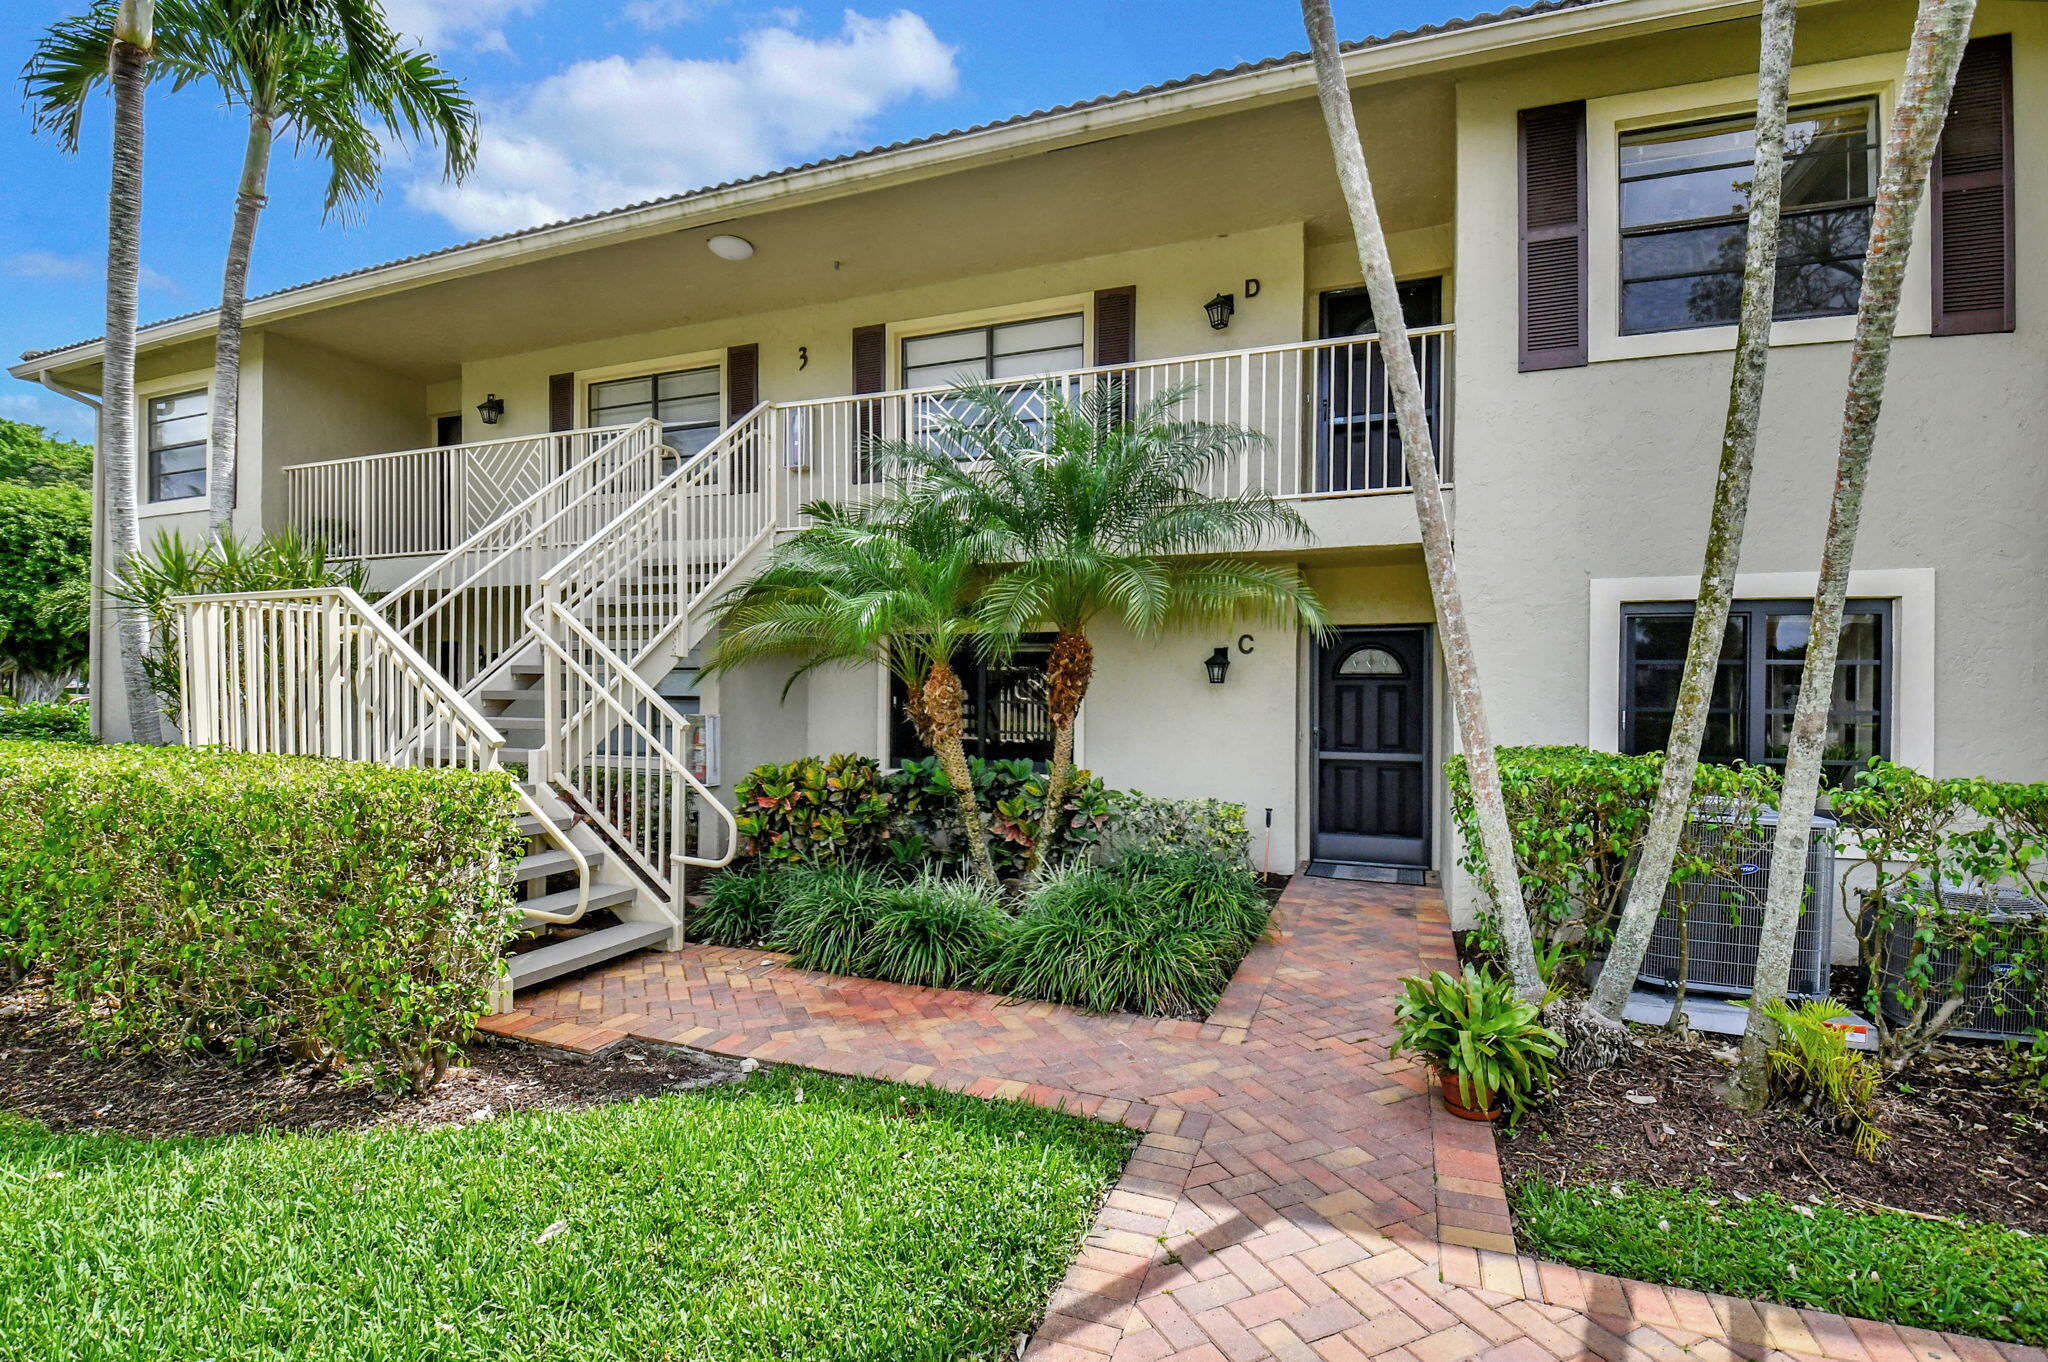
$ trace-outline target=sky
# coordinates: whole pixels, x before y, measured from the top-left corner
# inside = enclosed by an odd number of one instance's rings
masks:
[[[966,0],[913,0],[906,9],[860,0],[853,6],[767,6],[743,0],[384,0],[393,23],[440,59],[480,104],[483,141],[478,169],[460,186],[441,182],[434,156],[391,152],[380,196],[346,221],[322,219],[323,174],[317,161],[281,146],[251,270],[251,295],[469,239],[1303,48],[1299,8],[1290,0],[1134,0],[1068,4]],[[94,108],[75,157],[33,133],[15,78],[45,25],[82,6],[85,0],[8,0],[0,24],[0,67],[12,95],[0,107],[0,356],[82,340],[101,332],[109,129],[105,99]],[[153,89],[147,109],[142,308],[145,323],[214,304],[247,122],[211,89]],[[1487,0],[1335,0],[1338,33],[1350,40],[1498,7]],[[71,438],[91,438],[88,409],[39,387],[0,376],[0,417],[44,424]]]

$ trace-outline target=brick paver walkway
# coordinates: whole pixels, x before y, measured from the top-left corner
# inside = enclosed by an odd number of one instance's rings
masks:
[[[1543,1362],[1553,1359],[1828,1359],[1834,1362],[2048,1362],[2047,1352],[1608,1278],[1516,1255],[1490,1129],[1445,1114],[1420,1068],[1387,1055],[1397,978],[1452,959],[1442,901],[1431,891],[1297,878],[1282,901],[1277,938],[1252,953],[1208,1024],[1094,1016],[1048,1004],[1000,1004],[981,994],[920,989],[793,970],[774,954],[700,947],[636,957],[520,998],[519,1010],[487,1021],[487,1030],[589,1050],[631,1034],[732,1055],[1059,1105],[1144,1130],[1145,1137],[1055,1296],[1027,1355],[1042,1362],[1246,1362],[1250,1359]]]

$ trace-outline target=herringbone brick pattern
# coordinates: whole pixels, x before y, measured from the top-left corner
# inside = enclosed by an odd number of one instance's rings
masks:
[[[1277,937],[1251,954],[1208,1024],[1153,1021],[797,971],[771,953],[698,947],[637,957],[520,998],[520,1010],[487,1021],[489,1031],[589,1050],[631,1035],[741,1056],[1056,1105],[1134,1126],[1146,1135],[1053,1300],[1027,1355],[1042,1362],[1308,1362],[1603,1359],[1819,1359],[1836,1362],[2048,1362],[2045,1352],[1608,1278],[1517,1255],[1490,1129],[1448,1116],[1417,1065],[1388,1057],[1397,979],[1453,957],[1442,901],[1431,891],[1297,878],[1282,901]]]

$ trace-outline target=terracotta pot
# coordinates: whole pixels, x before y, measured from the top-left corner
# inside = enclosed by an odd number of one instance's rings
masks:
[[[1446,1108],[1455,1116],[1471,1121],[1490,1122],[1498,1119],[1502,1114],[1500,1108],[1491,1105],[1494,1094],[1483,1088],[1475,1088],[1475,1096],[1482,1108],[1476,1109],[1463,1105],[1460,1099],[1460,1085],[1456,1074],[1440,1069],[1440,1092]]]

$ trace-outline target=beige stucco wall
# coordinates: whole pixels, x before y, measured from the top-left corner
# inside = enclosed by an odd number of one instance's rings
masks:
[[[1651,59],[1640,53],[1466,81],[1459,90],[1457,528],[1460,562],[1495,734],[1503,743],[1617,742],[1615,715],[1589,713],[1588,687],[1609,687],[1620,656],[1591,656],[1596,600],[1611,610],[1614,593],[1597,579],[1697,575],[1729,376],[1724,336],[1705,352],[1600,360],[1614,343],[1613,289],[1594,289],[1592,365],[1544,373],[1516,373],[1516,110],[1591,93],[1618,97],[1672,68],[1712,73],[1706,38]],[[2015,33],[2020,330],[2008,336],[1928,337],[1924,223],[1902,331],[1896,346],[1856,559],[1863,581],[1933,583],[1920,598],[1901,597],[1897,634],[1901,648],[1933,649],[1930,683],[1900,697],[1893,730],[1901,755],[1927,753],[1937,773],[2039,779],[2048,767],[2048,727],[2041,700],[2048,677],[2048,388],[2048,279],[2026,264],[2048,221],[2048,139],[2025,131],[2048,126],[2048,14],[2035,5],[1985,3],[1976,31]],[[1761,585],[1812,584],[1830,491],[1849,347],[1810,323],[1781,330],[1772,357],[1742,569]],[[1894,53],[1873,64],[1842,54],[1845,88],[1883,93],[1904,62]],[[1906,35],[1908,7],[1884,3],[1864,10],[1864,33]],[[1612,277],[1613,253],[1591,252],[1594,280]],[[1681,91],[1635,106],[1686,109]],[[1589,112],[1589,139],[1604,135],[1597,107]],[[1596,219],[1591,240],[1612,238]]]

